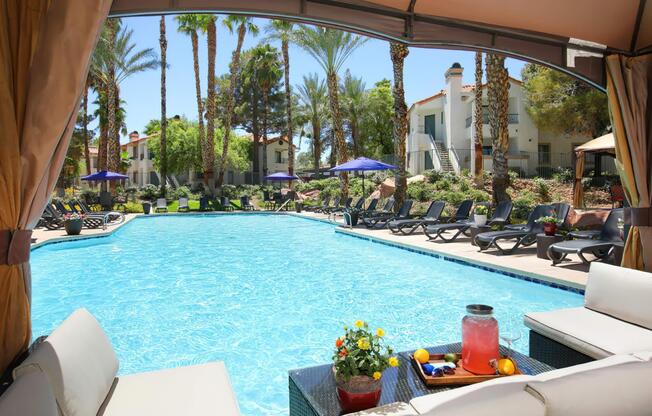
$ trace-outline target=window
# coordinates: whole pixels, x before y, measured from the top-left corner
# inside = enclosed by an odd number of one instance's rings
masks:
[[[136,159],[138,154],[137,146],[134,146],[132,149],[132,159]]]
[[[424,133],[433,136],[431,137],[435,137],[435,131],[436,119],[434,114],[430,115],[426,115],[424,118]]]
[[[440,119],[440,123],[443,124],[444,124],[444,112],[441,112]]]
[[[233,185],[234,183],[234,171],[228,171],[228,183]]]
[[[551,161],[550,144],[539,144],[538,147],[538,161],[539,165],[550,165]]]
[[[133,184],[136,185],[138,184],[138,174],[137,172],[133,172],[132,177],[133,175]]]
[[[275,163],[279,163],[278,164],[282,163],[282,152],[278,151],[275,151]]]

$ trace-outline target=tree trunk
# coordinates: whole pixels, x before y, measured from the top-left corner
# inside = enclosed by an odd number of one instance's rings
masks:
[[[198,51],[198,35],[196,31],[191,31],[191,37],[193,57],[193,62],[195,78],[196,95],[198,115],[198,130],[199,138],[198,142],[199,150],[198,154],[202,154],[202,143],[204,143],[205,139],[204,112],[201,92],[200,73]]]
[[[482,52],[476,52],[475,59],[475,79],[474,102],[474,143],[475,155],[474,160],[474,173],[476,184],[480,188],[483,184],[483,177],[482,173],[483,167],[483,125],[484,121],[483,110],[482,71]]]
[[[487,72],[489,107],[489,117],[492,139],[492,152],[493,174],[492,180],[493,200],[495,204],[510,199],[507,193],[508,179],[508,167],[507,154],[509,142],[508,137],[509,80],[507,71],[504,65],[505,58],[494,54],[487,54]]]
[[[329,164],[332,169],[337,163],[337,145],[335,137],[335,134],[333,129],[331,129],[330,131],[331,151],[329,157]]]
[[[222,147],[222,152],[217,183],[218,188],[222,186],[227,162],[230,134],[234,109],[235,93],[237,88],[239,72],[241,51],[246,31],[245,22],[239,25],[237,45],[232,57],[229,89],[229,93],[227,99],[226,113],[224,117],[224,133]]]
[[[117,172],[118,168],[114,155],[119,152],[119,141],[116,141],[118,134],[116,115],[116,107],[115,100],[116,96],[115,71],[115,64],[111,58],[108,63],[107,108],[107,117],[108,121],[107,132],[107,170]],[[108,28],[107,45],[109,55],[112,56],[115,48],[115,19],[108,19],[107,24]],[[106,186],[104,182],[103,190]]]
[[[320,166],[321,152],[321,126],[318,118],[316,116],[312,121],[313,132],[312,133],[313,150],[314,164],[315,176],[317,179],[321,178]]]
[[[336,72],[330,71],[327,75],[327,82],[329,95],[329,99],[335,142],[337,146],[337,154],[338,158],[337,163],[341,164],[348,161],[348,151],[345,140],[340,111],[339,94],[338,90],[339,86]],[[340,172],[340,188],[342,201],[348,199],[348,192],[349,180],[347,172]]]
[[[284,62],[284,75],[285,85],[286,107],[286,133],[288,140],[289,147],[288,148],[288,172],[290,175],[294,175],[294,159],[295,159],[293,143],[293,127],[292,112],[291,87],[289,75],[290,68],[288,39],[282,39],[282,51]],[[290,180],[290,188],[293,188],[294,184]]]
[[[353,157],[357,159],[360,155],[360,147],[358,141],[357,117],[351,117],[350,124],[352,144],[353,144]]]
[[[395,177],[395,193],[394,191],[395,204],[394,208],[397,213],[405,200],[407,193],[406,149],[407,123],[407,107],[405,99],[403,76],[404,61],[409,52],[408,48],[405,44],[399,43],[390,43],[390,53],[393,66],[394,83],[393,90],[394,105],[393,124],[393,133],[397,159],[397,169]]]
[[[267,145],[267,130],[268,116],[269,94],[269,87],[264,86],[262,91],[263,95],[263,129],[262,133],[263,147],[263,170],[261,179],[261,183],[263,183],[265,177],[268,173],[268,168]]]
[[[82,105],[83,109],[82,121],[83,127],[84,152],[86,167],[86,175],[91,175],[91,161],[89,145],[88,128],[88,83],[84,88]]]
[[[204,172],[204,184],[211,192],[214,187],[213,178],[213,174],[215,162],[214,136],[215,132],[214,124],[215,114],[215,66],[216,44],[216,26],[214,18],[209,23],[207,29],[208,56],[207,69],[208,69],[206,112],[207,119],[206,126],[206,139],[202,146],[202,163]]]
[[[160,160],[161,184],[160,193],[161,197],[166,197],[167,172],[167,151],[166,147],[167,135],[166,97],[166,70],[167,54],[166,56],[167,46],[165,21],[165,17],[163,14],[160,19],[160,39],[159,39],[161,54],[161,120],[160,143]]]
[[[252,124],[253,146],[252,181],[255,185],[261,183],[260,180],[260,132],[258,116],[258,90],[254,87],[252,95]]]

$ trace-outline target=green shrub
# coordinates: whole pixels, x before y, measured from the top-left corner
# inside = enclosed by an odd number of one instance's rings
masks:
[[[140,189],[139,196],[142,200],[149,201],[154,201],[158,198],[159,194],[159,188],[156,186],[152,184],[148,184]]]
[[[88,204],[96,203],[94,202],[97,201],[98,196],[97,192],[91,189],[86,189],[82,190],[81,195],[82,199]]]
[[[142,203],[138,202],[127,202],[125,205],[125,211],[128,213],[143,213]]]
[[[352,196],[363,196],[362,182],[362,178],[356,177],[350,179],[349,184],[349,194]],[[369,180],[365,177],[364,185],[365,189],[364,195],[368,195],[374,191],[377,185],[372,181]]]
[[[512,184],[521,176],[519,172],[514,168],[510,168],[508,171],[508,172],[509,183],[513,183]]]
[[[536,196],[532,192],[528,191],[522,191],[513,201],[513,208],[512,217],[516,220],[525,221],[532,210],[536,204]]]
[[[435,170],[427,170],[423,172],[423,174],[426,178],[428,182],[433,183],[435,183],[441,179],[442,179],[443,172]]]
[[[424,202],[429,200],[433,190],[432,185],[427,183],[423,181],[409,183],[407,192],[408,198],[413,199],[420,202]]]
[[[550,195],[550,188],[548,184],[544,179],[536,177],[533,181],[534,184],[537,192],[540,198],[543,202],[549,201]]]
[[[568,168],[559,167],[555,171],[552,176],[553,180],[559,183],[569,183],[573,181],[574,177],[574,173],[572,169]]]
[[[443,178],[438,181],[434,183],[435,189],[440,190],[450,190],[451,188],[451,183],[448,179],[444,178]]]

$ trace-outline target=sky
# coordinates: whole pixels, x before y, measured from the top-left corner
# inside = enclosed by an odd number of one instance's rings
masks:
[[[406,100],[408,106],[418,100],[434,94],[444,87],[444,72],[455,62],[459,62],[464,69],[464,83],[474,83],[474,52],[419,48],[411,48],[405,62],[404,77]],[[166,23],[168,44],[167,57],[169,65],[167,75],[167,116],[184,115],[191,119],[197,118],[191,42],[190,37],[177,31],[177,24],[173,16],[166,16]],[[120,85],[121,97],[125,102],[127,117],[126,121],[128,131],[142,131],[149,120],[160,118],[160,71],[154,70],[133,75]],[[353,53],[343,66],[341,73],[349,69],[352,75],[363,79],[367,88],[372,88],[377,81],[393,78],[388,42],[370,38],[364,45]],[[132,39],[137,45],[137,49],[152,48],[159,54],[159,17],[132,17],[123,19],[123,25],[133,31]],[[300,84],[304,75],[315,72],[324,77],[323,71],[314,59],[297,46],[290,45],[290,78],[292,85]],[[216,70],[218,75],[227,72],[232,52],[235,48],[237,38],[218,20]],[[202,91],[202,95],[206,96],[206,38],[200,34],[199,51]],[[269,21],[265,19],[253,19],[261,30],[257,38],[247,34],[243,48],[250,48],[264,41],[266,36],[265,29]],[[519,79],[524,62],[507,58],[506,65],[510,75]],[[129,141],[125,136],[123,142]]]

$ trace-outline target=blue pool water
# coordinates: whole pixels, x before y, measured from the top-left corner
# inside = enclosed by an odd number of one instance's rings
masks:
[[[582,305],[581,295],[488,271],[336,233],[331,225],[289,216],[253,215],[225,216],[176,216],[135,219],[110,237],[47,245],[32,252],[34,336],[48,333],[76,308],[86,307],[98,318],[114,345],[120,361],[120,374],[125,374],[217,360],[226,361],[243,415],[287,415],[287,370],[329,362],[336,337],[356,319],[364,319],[386,330],[388,342],[398,351],[461,340],[460,322],[468,303],[484,303],[494,305],[498,321],[527,312]],[[527,353],[527,334],[524,328],[515,349]]]

